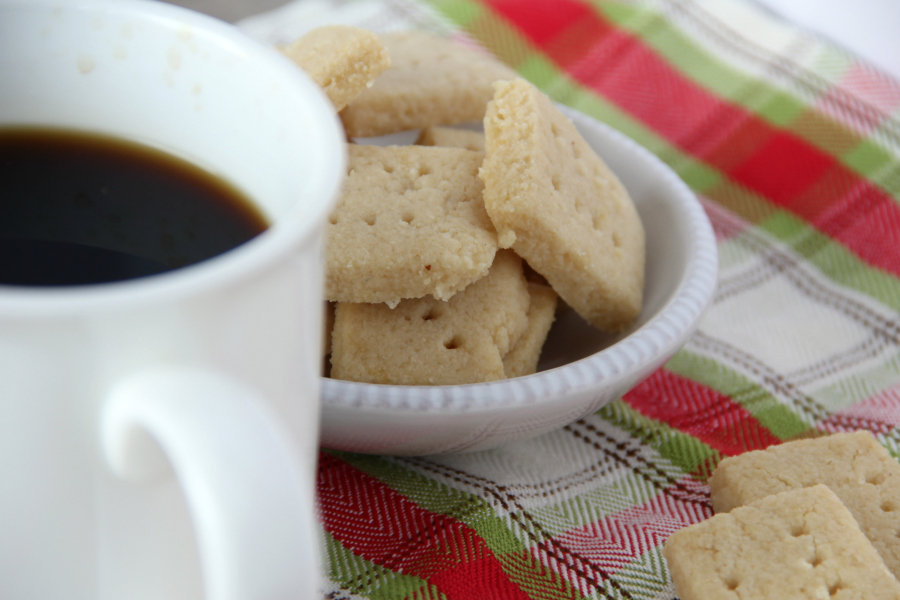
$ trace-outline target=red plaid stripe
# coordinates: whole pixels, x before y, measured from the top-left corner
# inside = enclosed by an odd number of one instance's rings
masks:
[[[727,455],[735,455],[748,450],[761,449],[781,442],[751,414],[744,408],[728,397],[699,383],[664,370],[660,369],[628,393],[623,400],[646,416],[666,423],[701,440],[711,447]]]
[[[552,61],[566,69],[590,51],[596,41],[613,30],[609,24],[595,18],[592,10],[585,4],[569,0],[561,0],[553,3],[537,0],[494,0],[486,2],[495,11],[517,27],[527,36],[534,45],[540,47]]]
[[[450,517],[425,510],[379,481],[331,455],[320,454],[318,488],[321,516],[325,529],[346,548],[365,559],[396,572],[417,576],[427,581],[449,597],[462,600],[482,598],[486,589],[496,600],[527,600],[528,596],[509,580],[493,553],[473,529]]]
[[[900,246],[895,238],[900,224],[900,209],[890,196],[799,136],[778,128],[740,106],[718,96],[681,73],[641,39],[627,31],[616,28],[585,5],[571,1],[560,2],[558,15],[544,1],[514,2],[496,0],[489,5],[508,20],[573,78],[608,100],[687,153],[723,170],[733,181],[801,217],[871,265],[900,276]],[[592,46],[583,48],[577,43],[560,44],[564,34],[575,30],[591,32]]]

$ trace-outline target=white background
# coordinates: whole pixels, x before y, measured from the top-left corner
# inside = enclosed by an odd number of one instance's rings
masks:
[[[794,23],[821,34],[873,65],[893,75],[900,82],[900,0],[756,0],[757,4],[766,7],[772,12]]]

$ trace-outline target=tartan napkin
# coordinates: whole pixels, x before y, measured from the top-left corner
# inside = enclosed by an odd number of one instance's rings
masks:
[[[421,458],[393,458],[322,451],[318,487],[328,569],[325,595],[332,599],[669,599],[675,596],[660,547],[674,530],[712,516],[706,480],[721,458],[788,440],[867,428],[896,456],[900,456],[900,94],[898,83],[818,38],[777,21],[745,0],[413,0],[374,1],[304,0],[241,23],[247,32],[271,42],[286,42],[319,23],[346,22],[378,31],[416,27],[484,46],[555,99],[612,125],[656,153],[698,193],[717,232],[720,256],[719,294],[696,334],[672,360],[620,400],[560,430],[538,438],[479,453]]]

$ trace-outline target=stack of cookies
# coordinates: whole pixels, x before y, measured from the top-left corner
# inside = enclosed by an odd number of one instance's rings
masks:
[[[626,329],[641,311],[644,270],[644,230],[625,188],[546,96],[504,66],[478,52],[428,34],[408,32],[379,35],[352,27],[332,26],[313,31],[281,50],[314,77],[335,105],[350,141],[348,176],[326,233],[326,299],[335,304],[330,342],[330,377],[361,382],[412,385],[449,385],[491,381],[533,373],[556,312],[557,294],[590,324],[608,332]],[[366,138],[413,130],[421,132],[414,145],[366,145]],[[482,121],[485,133],[451,126]]]
[[[681,600],[754,599],[900,599],[900,465],[868,432],[862,431],[788,443],[722,460],[709,481],[715,517],[675,532],[666,542],[664,554]]]

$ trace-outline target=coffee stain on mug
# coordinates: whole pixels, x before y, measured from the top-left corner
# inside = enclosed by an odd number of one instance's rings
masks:
[[[80,55],[76,60],[76,64],[78,69],[80,73],[85,75],[89,73],[94,69],[96,65],[96,61],[92,57],[85,55]]]
[[[181,49],[174,45],[169,47],[167,54],[167,62],[169,66],[173,71],[179,69],[182,63],[182,56]]]

